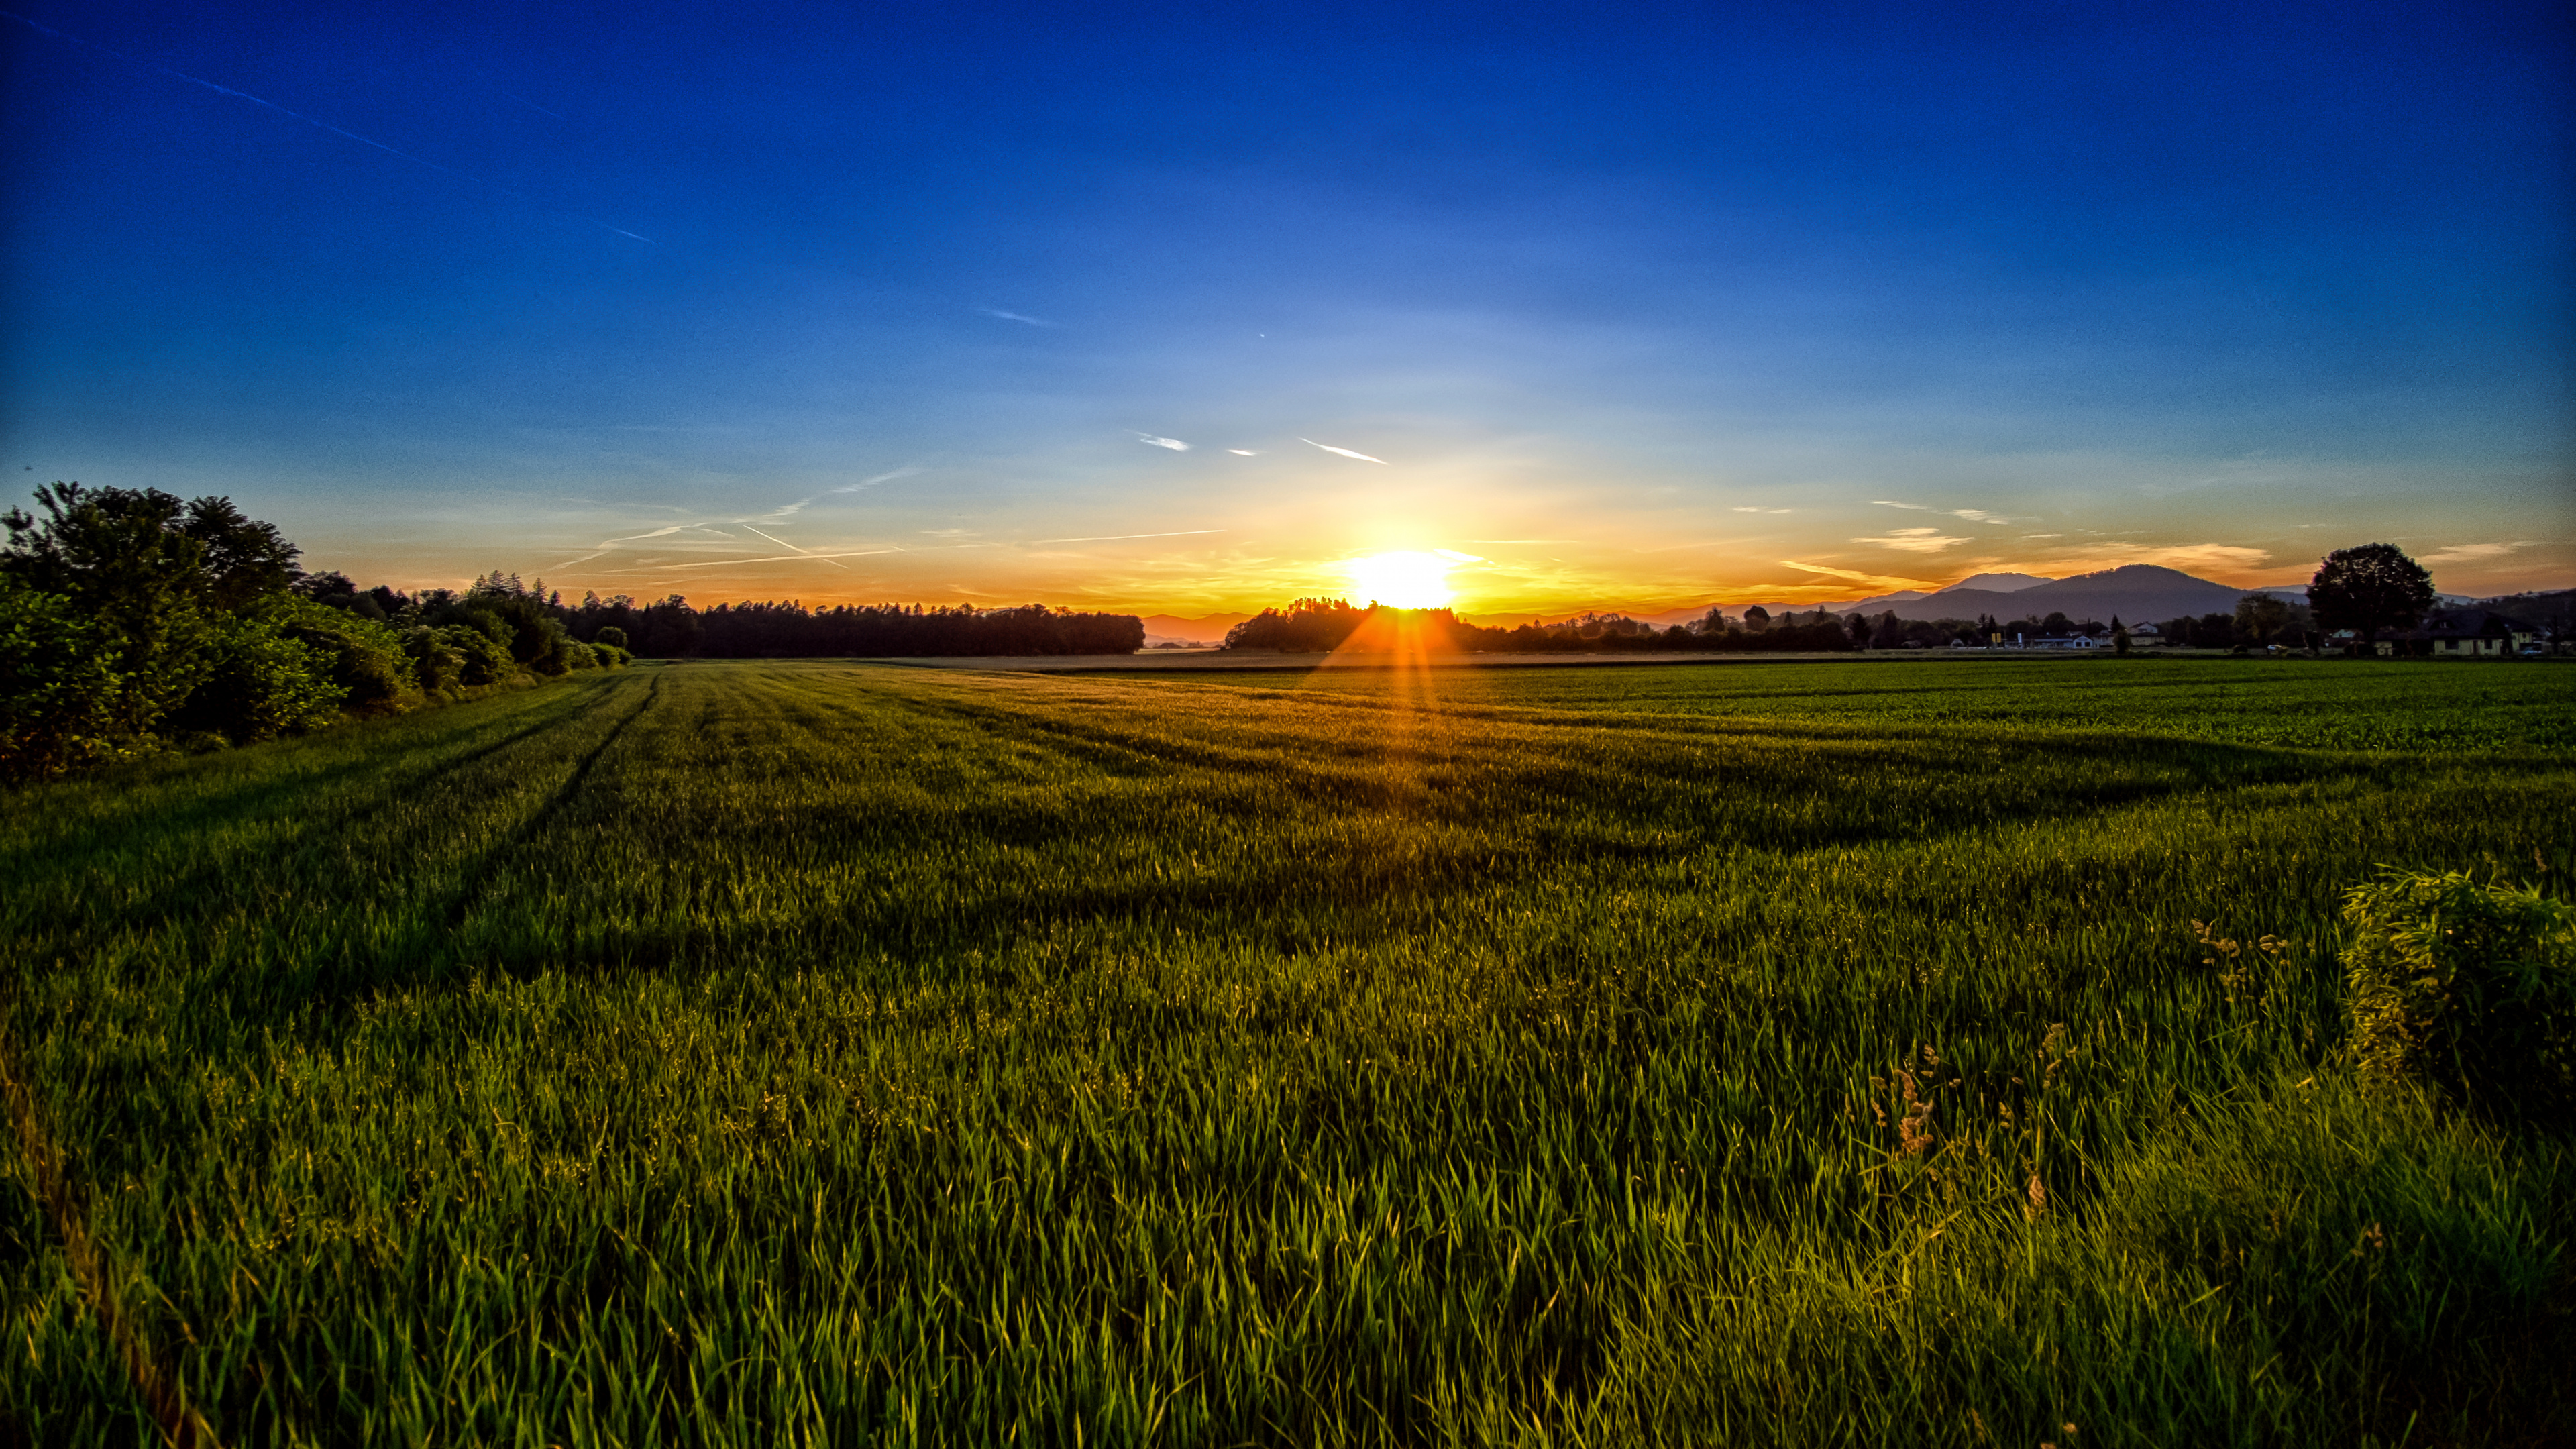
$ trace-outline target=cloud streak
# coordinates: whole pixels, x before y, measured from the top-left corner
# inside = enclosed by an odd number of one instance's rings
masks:
[[[1781,565],[1806,572],[1882,588],[1898,588],[1932,590],[1940,586],[1929,581],[1893,576],[1884,576],[1787,559],[1778,560]]]
[[[1001,309],[986,307],[976,307],[975,311],[985,316],[1046,330],[1060,330],[1061,324],[1032,316]]]
[[[789,518],[826,497],[858,493],[891,481],[920,474],[928,470],[918,466],[906,466],[846,485],[825,490],[764,513],[735,521],[747,524],[754,520],[775,522]]]
[[[1937,528],[1922,527],[1891,530],[1886,535],[1857,537],[1849,541],[1902,551],[1920,553],[1936,553],[1969,541],[1967,537],[1943,535]]]
[[[1094,541],[1107,541],[1201,535],[1228,531],[1223,529],[1207,529],[1138,534],[1045,539],[1029,541],[1031,545]]]
[[[2452,545],[2433,553],[2424,555],[2416,561],[2420,564],[2427,565],[2484,563],[2502,559],[2521,549],[2534,546],[2527,541]]]
[[[800,555],[812,557],[847,571],[847,566],[834,559],[819,554],[815,554],[785,540],[780,539],[745,523],[746,530],[781,547],[787,548]]]
[[[1186,452],[1191,450],[1191,445],[1185,441],[1142,432],[1134,433],[1137,440],[1148,445],[1177,452]]]
[[[1300,441],[1305,442],[1326,452],[1369,463],[1385,465],[1385,460],[1344,448],[1320,443],[1300,437]]]
[[[889,547],[869,550],[837,551],[830,553],[813,553],[801,551],[783,555],[746,558],[734,558],[683,563],[655,563],[628,572],[648,572],[666,569],[696,569],[819,560],[824,561],[905,552],[901,549]]]

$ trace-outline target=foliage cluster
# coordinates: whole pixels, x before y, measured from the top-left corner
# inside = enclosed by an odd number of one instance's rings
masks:
[[[2352,937],[2343,959],[2349,977],[2352,1047],[2364,1068],[2384,1077],[2428,1082],[2472,1108],[2500,1117],[2541,1121],[2562,1130],[2576,1125],[2576,910],[2531,888],[2480,882],[2464,872],[2390,873],[2350,891],[2343,909]]]
[[[575,643],[525,595],[489,588],[425,611],[409,602],[388,616],[388,589],[359,593],[342,574],[308,575],[296,566],[300,551],[271,525],[244,517],[225,497],[180,500],[166,492],[57,483],[36,490],[40,514],[17,508],[0,517],[9,535],[0,549],[0,778],[44,776],[162,749],[174,741],[244,743],[311,728],[344,715],[390,712],[422,694],[502,681],[522,668],[549,675],[622,662],[622,654]]]
[[[2373,543],[2329,552],[2309,585],[2309,603],[2323,629],[2356,629],[2365,640],[2375,640],[2380,630],[2411,628],[2437,600],[2428,571],[2392,544]]]
[[[624,671],[0,800],[0,1039],[145,1349],[225,1442],[2067,1444],[2083,1445],[2566,1442],[2576,1164],[2563,1133],[2502,1133],[2349,1070],[2338,904],[2373,868],[2529,860],[2552,883],[2576,867],[2571,702],[2546,671],[2295,670],[2229,661],[2182,671],[2096,671],[2005,661],[1971,671],[1782,667],[1057,677],[745,662]],[[0,1172],[0,1421],[42,1444],[148,1439],[147,1412],[23,1163]],[[2207,936],[2263,941],[2216,964]]]

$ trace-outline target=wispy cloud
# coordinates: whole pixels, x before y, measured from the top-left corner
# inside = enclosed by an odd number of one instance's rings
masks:
[[[2010,517],[1979,509],[1948,509],[1949,515],[1997,526],[2006,526],[2018,521]]]
[[[1177,452],[1191,451],[1191,445],[1185,441],[1142,432],[1134,433],[1137,440],[1149,445]]]
[[[2533,546],[2529,541],[2451,545],[2439,551],[2420,557],[2417,562],[2424,565],[2463,564],[2487,562],[2506,557],[2521,549]]]
[[[1220,533],[1227,531],[1222,529],[1207,529],[1138,534],[1045,539],[1030,541],[1032,545],[1075,542],[1099,541],[1186,536]]]
[[[783,555],[741,558],[732,558],[682,563],[655,564],[648,567],[656,569],[699,569],[819,560],[828,562],[836,559],[905,552],[899,548],[838,551],[826,553],[797,552]],[[641,573],[648,569],[632,570]]]
[[[1000,309],[978,306],[975,311],[986,316],[1042,329],[1059,330],[1061,324],[1028,315]]]
[[[2138,561],[2189,571],[2200,569],[2242,569],[2258,567],[2272,559],[2270,551],[2258,548],[2210,543],[2161,547],[2138,547]]]
[[[1938,588],[1937,584],[1927,581],[1894,576],[1883,576],[1828,566],[1816,565],[1795,560],[1784,559],[1778,561],[1781,565],[1806,572],[1889,589],[1915,588],[1928,590]]]
[[[1320,443],[1301,437],[1300,441],[1305,442],[1326,452],[1361,461],[1384,465],[1385,460],[1344,448]]]
[[[1913,511],[1937,511],[1927,506],[1891,500],[1872,500],[1873,506],[1883,506]]]
[[[858,492],[892,481],[921,474],[927,471],[924,467],[909,465],[866,478],[852,484],[827,490],[831,494],[845,494]]]
[[[1227,449],[1228,452],[1234,455],[1248,457],[1258,456],[1257,450],[1231,449]]]
[[[1750,506],[1736,506],[1732,511],[1749,514],[1766,514],[1773,515],[1790,513],[1794,510],[1787,508],[1766,508]]]
[[[2204,571],[2237,572],[2263,567],[2272,557],[2265,549],[2216,543],[2169,545],[2078,541],[2040,560],[2020,562],[2017,569],[2060,576],[2133,564],[2150,564],[2198,574]]]
[[[776,522],[792,517],[825,497],[858,493],[892,481],[920,474],[928,470],[922,467],[908,465],[845,485],[825,490],[738,522],[761,521]]]
[[[818,559],[846,571],[848,567],[827,556],[813,553],[787,541],[745,524],[746,530],[781,547],[787,548],[797,554]]]
[[[1852,542],[1867,544],[1906,552],[1935,553],[1971,541],[1966,537],[1943,535],[1937,528],[1921,527],[1891,530],[1887,535],[1853,538]]]

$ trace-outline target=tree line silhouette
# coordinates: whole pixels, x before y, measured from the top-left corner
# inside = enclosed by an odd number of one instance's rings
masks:
[[[1362,610],[1341,599],[1305,598],[1282,609],[1268,609],[1228,630],[1224,648],[1304,653],[1414,646],[1479,653],[1809,652],[1848,652],[1857,647],[1853,632],[1827,610],[1772,616],[1759,605],[1732,619],[1715,608],[1697,621],[1660,628],[1625,616],[1588,614],[1553,623],[1536,620],[1514,627],[1482,626],[1459,619],[1451,609],[1400,610],[1378,604]],[[1401,622],[1402,628],[1383,630],[1368,627],[1378,621]]]
[[[575,638],[593,637],[602,628],[619,629],[638,653],[658,657],[757,658],[836,656],[880,657],[1011,656],[1132,653],[1145,645],[1142,619],[1133,615],[1080,612],[1034,604],[997,608],[886,604],[809,609],[798,602],[749,602],[694,609],[679,595],[643,605],[623,596],[603,600],[593,593],[561,613]]]

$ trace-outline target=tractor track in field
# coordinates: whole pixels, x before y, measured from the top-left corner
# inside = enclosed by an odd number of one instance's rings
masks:
[[[344,833],[478,762],[579,719],[579,712],[568,714],[549,713],[493,739],[386,780],[365,795],[300,816],[277,818],[292,839],[328,838]],[[119,913],[132,920],[166,917],[172,904],[200,895],[209,882],[224,881],[234,873],[234,861],[247,851],[259,849],[259,842],[244,842],[221,856],[160,874],[147,896],[128,902]],[[20,925],[16,955],[39,960],[56,950],[55,939],[62,931],[48,932]],[[119,847],[108,844],[80,854],[74,862],[83,871],[98,871],[116,857]],[[87,928],[76,924],[63,928],[74,936],[85,935]],[[199,813],[221,818],[211,805]],[[13,856],[0,867],[16,866],[18,858]]]
[[[582,790],[599,759],[621,738],[629,726],[652,709],[659,699],[664,679],[656,674],[641,701],[617,720],[590,749],[584,752],[562,783],[503,840],[485,852],[465,884],[443,910],[443,936],[455,936],[488,892],[493,873],[488,866],[520,850],[537,837]]]

